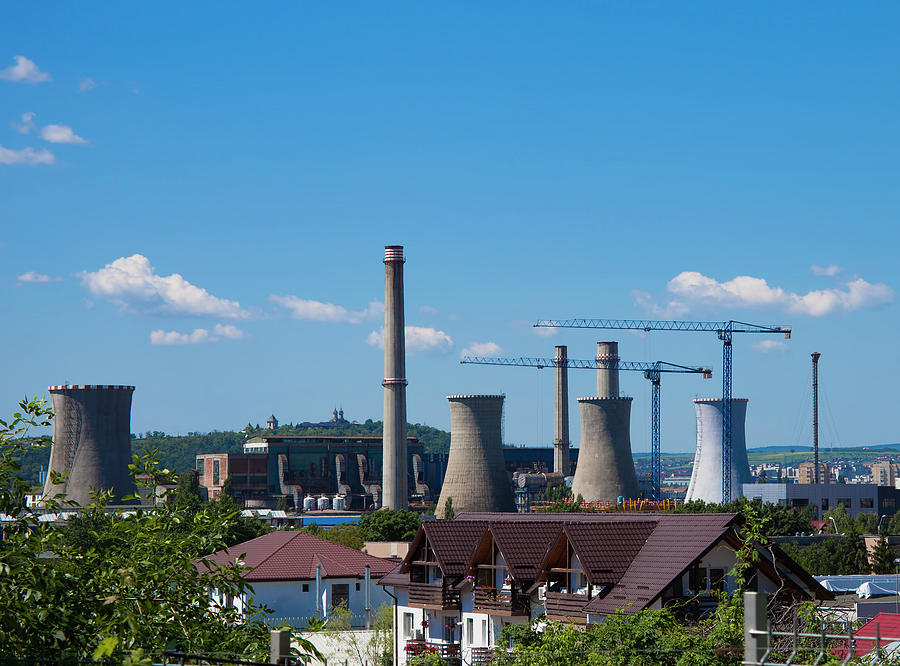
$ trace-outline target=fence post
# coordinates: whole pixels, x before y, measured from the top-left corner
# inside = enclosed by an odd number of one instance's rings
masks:
[[[291,647],[291,632],[288,630],[272,630],[270,633],[270,656],[269,663],[275,665],[283,665],[287,663],[287,657],[290,653]]]
[[[767,594],[754,592],[744,592],[744,664],[758,664],[768,647],[768,636],[764,634],[755,635],[750,632],[757,631],[765,632],[767,628],[766,608],[767,604]]]

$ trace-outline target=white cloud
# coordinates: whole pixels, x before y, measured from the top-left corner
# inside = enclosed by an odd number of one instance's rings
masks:
[[[436,308],[426,305],[422,305],[419,309],[420,313],[431,315],[435,315],[439,312]]]
[[[92,78],[86,77],[81,80],[79,84],[79,92],[86,92],[92,90],[97,87],[96,83]]]
[[[51,78],[49,74],[41,71],[34,62],[23,56],[18,55],[13,57],[16,64],[1,70],[0,71],[0,79],[16,82],[36,83],[50,81]]]
[[[683,303],[676,300],[671,300],[664,306],[660,306],[653,301],[651,294],[638,290],[633,290],[632,295],[634,300],[634,304],[652,316],[662,319],[668,319],[677,318],[683,316],[688,310],[687,306]]]
[[[884,304],[893,300],[894,291],[884,283],[873,284],[859,278],[848,281],[841,287],[812,291],[805,294],[793,293],[782,288],[769,285],[765,279],[749,276],[738,276],[726,282],[721,282],[697,272],[682,272],[666,284],[668,291],[678,297],[663,306],[656,305],[646,292],[633,292],[636,304],[655,314],[667,313],[671,316],[681,316],[695,306],[736,307],[774,307],[790,312],[814,316],[822,316],[844,311],[848,312]]]
[[[61,278],[38,273],[33,271],[28,271],[18,276],[16,281],[20,284],[29,283],[43,283],[56,282],[61,280]]]
[[[78,144],[88,143],[85,139],[75,134],[71,127],[64,125],[51,124],[41,128],[41,136],[45,141],[53,143]]]
[[[406,326],[405,331],[406,350],[411,353],[427,351],[435,351],[441,353],[446,353],[450,351],[453,345],[452,338],[443,331],[428,327]],[[384,347],[384,328],[377,331],[372,331],[367,337],[367,344],[382,348]]]
[[[182,333],[175,331],[154,330],[150,334],[150,342],[154,345],[179,345],[213,343],[225,338],[237,340],[245,337],[244,332],[233,325],[215,325],[212,335],[208,329],[198,328],[189,333]]]
[[[556,327],[532,327],[533,332],[536,336],[548,338],[556,335],[559,329]]]
[[[384,313],[383,303],[376,301],[371,301],[363,311],[353,311],[339,305],[313,300],[304,299],[291,295],[270,295],[269,300],[283,307],[290,312],[290,316],[294,319],[312,321],[340,323],[357,323],[382,317]]]
[[[206,290],[190,283],[177,273],[166,276],[157,275],[148,258],[138,253],[128,257],[121,257],[96,272],[83,271],[77,275],[93,296],[106,299],[118,305],[122,310],[166,314],[210,316],[240,319],[250,317],[249,313],[241,308],[239,302],[215,297]]]
[[[33,112],[27,112],[20,115],[21,123],[12,122],[11,126],[22,134],[28,134],[34,127],[34,123],[33,119],[37,115]]]
[[[766,339],[753,344],[752,348],[763,353],[775,351],[781,351],[786,350],[788,346],[786,342]]]
[[[822,276],[834,276],[841,272],[841,268],[835,264],[831,264],[825,267],[816,265],[811,265],[810,268],[811,272],[815,275]]]
[[[49,151],[45,149],[38,150],[28,147],[18,150],[8,149],[0,145],[0,164],[12,165],[17,164],[24,164],[32,166],[42,164],[51,164],[55,163],[55,156]]]
[[[497,344],[492,341],[480,343],[472,343],[461,351],[460,357],[471,356],[488,357],[497,356],[502,353],[502,348]]]

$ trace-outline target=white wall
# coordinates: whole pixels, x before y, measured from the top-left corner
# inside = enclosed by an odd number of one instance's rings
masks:
[[[252,595],[255,603],[264,605],[273,610],[273,617],[293,617],[304,618],[316,615],[316,580],[307,581],[286,581],[258,582],[253,584],[254,591]],[[349,596],[349,609],[354,616],[363,616],[365,612],[365,578],[322,578],[320,589],[321,600],[320,607],[327,612],[333,604],[333,584],[348,584]],[[392,600],[381,587],[370,579],[369,585],[371,614],[373,618],[376,610],[383,604],[393,604]]]

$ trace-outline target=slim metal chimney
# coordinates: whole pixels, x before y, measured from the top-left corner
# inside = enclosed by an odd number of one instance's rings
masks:
[[[404,299],[403,286],[403,245],[385,246],[385,299],[384,362],[383,467],[382,476],[383,496],[382,507],[389,509],[406,509],[408,505],[407,478],[407,436],[405,358]]]
[[[818,351],[811,354],[812,362],[812,378],[813,400],[813,438],[814,460],[814,483],[818,485],[820,476],[819,464],[818,427],[818,383],[817,374],[818,362],[821,355]]]
[[[618,349],[618,342],[614,341],[597,342],[597,398],[619,398],[619,380],[617,364],[619,360]]]
[[[555,346],[555,399],[554,422],[554,460],[553,473],[561,473],[564,477],[569,475],[569,449],[570,445],[569,432],[567,367],[567,346]]]

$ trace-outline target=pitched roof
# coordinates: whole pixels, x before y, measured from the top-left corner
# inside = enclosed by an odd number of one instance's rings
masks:
[[[474,551],[480,542],[489,524],[482,521],[470,521],[459,523],[452,521],[435,520],[422,523],[423,531],[434,551],[437,559],[445,575],[462,575],[466,573]],[[411,560],[417,545],[414,541],[406,560]]]
[[[889,656],[896,656],[896,648],[890,649],[887,644],[896,642],[900,636],[900,613],[880,612],[862,626],[854,633],[855,641],[855,655],[863,656],[874,650],[876,641],[872,639],[878,637],[883,651],[887,647]],[[840,646],[830,652],[839,658],[845,658],[848,650],[846,641]],[[869,640],[858,637],[862,636],[869,637]]]
[[[404,562],[399,562],[392,570],[380,578],[377,584],[383,586],[387,585],[394,586],[398,585],[403,586],[409,585],[410,581],[409,573],[402,573],[401,570]]]
[[[321,567],[321,577],[364,577],[365,566],[369,565],[372,577],[378,577],[391,571],[396,565],[396,561],[375,557],[303,532],[295,531],[276,531],[236,545],[203,558],[221,566],[234,563],[239,560],[246,567],[251,569],[242,576],[248,581],[304,580],[315,579],[317,567]],[[205,566],[198,560],[198,568]]]
[[[540,565],[547,551],[556,540],[562,527],[562,523],[552,522],[543,522],[531,525],[524,531],[520,525],[510,522],[496,522],[490,524],[489,528],[496,544],[503,555],[511,575],[518,580],[534,580],[538,574]]]
[[[620,580],[659,523],[645,521],[627,522],[615,521],[601,524],[579,523],[566,525],[564,531],[592,584],[614,584]]]
[[[739,514],[663,514],[657,516],[659,522],[616,585],[604,597],[596,597],[585,606],[585,611],[594,614],[612,614],[618,609],[630,615],[646,607],[674,580],[685,572],[693,562],[701,557],[730,531],[739,518]]]

